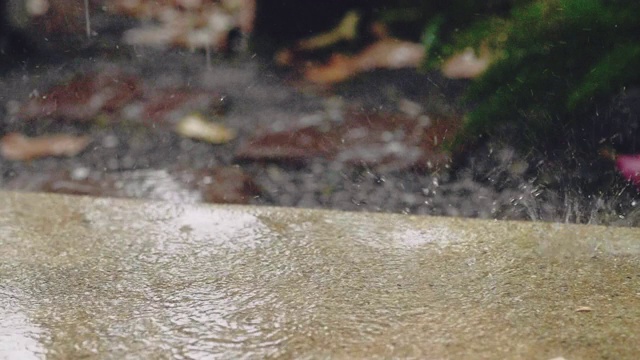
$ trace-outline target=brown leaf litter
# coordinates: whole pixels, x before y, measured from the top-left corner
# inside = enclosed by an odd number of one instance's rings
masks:
[[[137,198],[178,202],[183,203],[196,203],[200,202],[217,203],[247,204],[254,197],[260,195],[260,190],[251,177],[238,167],[230,166],[194,170],[186,169],[155,170],[151,169],[112,173],[91,173],[87,170],[73,171],[63,170],[34,175],[30,174],[24,174],[10,181],[4,188],[10,190],[47,192],[78,195],[124,198]]]
[[[314,157],[322,157],[353,165],[373,167],[381,171],[390,171],[414,168],[428,170],[447,164],[450,160],[448,154],[441,148],[442,143],[455,134],[460,124],[455,119],[441,118],[432,118],[425,116],[414,118],[399,114],[348,112],[344,121],[339,123],[328,121],[318,125],[304,126],[288,130],[268,132],[249,139],[236,151],[236,158],[242,160],[302,163]]]

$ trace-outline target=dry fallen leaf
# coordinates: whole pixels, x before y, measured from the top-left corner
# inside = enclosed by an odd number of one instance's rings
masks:
[[[488,49],[485,47],[481,47],[479,57],[472,48],[467,48],[462,52],[454,55],[445,61],[441,69],[442,72],[445,77],[453,79],[472,79],[477,77],[483,73],[489,66],[491,62],[491,56]]]
[[[116,68],[109,68],[101,71],[77,75],[67,82],[62,83],[53,87],[40,96],[33,97],[22,106],[19,112],[19,117],[26,120],[35,120],[43,118],[52,118],[58,120],[85,121],[91,121],[99,115],[107,115],[118,111],[127,104],[140,97],[143,91],[140,79],[132,75],[125,74]]]
[[[221,144],[226,143],[235,138],[237,132],[220,124],[204,120],[200,115],[189,115],[180,120],[176,127],[176,132],[182,136],[204,141],[215,144]]]
[[[281,66],[294,66],[301,63],[300,60],[305,56],[299,56],[324,48],[329,47],[341,41],[351,41],[357,37],[358,26],[361,16],[357,11],[353,10],[348,12],[337,26],[329,31],[298,41],[297,44],[290,48],[285,48],[278,51],[274,56],[274,61]]]
[[[358,12],[354,10],[348,12],[337,26],[333,29],[327,32],[299,41],[297,48],[303,50],[312,50],[327,47],[344,40],[353,40],[357,35],[357,27],[360,20],[360,16]]]
[[[18,160],[25,161],[48,156],[62,156],[71,157],[76,155],[82,151],[87,147],[91,140],[88,136],[78,136],[62,134],[48,135],[30,138],[18,133],[9,133],[0,140],[0,153],[5,158],[11,160]]]
[[[395,69],[417,67],[422,61],[425,53],[424,48],[421,44],[390,38],[384,38],[367,47],[361,52],[353,57],[349,57],[341,55],[334,55],[327,65],[313,66],[307,69],[305,73],[305,78],[312,82],[320,84],[333,84],[344,80],[359,73],[381,68]]]
[[[142,106],[142,113],[134,115],[141,117],[143,121],[155,124],[169,124],[176,125],[185,115],[194,113],[215,114],[221,115],[224,111],[225,103],[225,96],[215,92],[201,89],[173,88],[164,88],[151,90],[145,94],[145,100]]]

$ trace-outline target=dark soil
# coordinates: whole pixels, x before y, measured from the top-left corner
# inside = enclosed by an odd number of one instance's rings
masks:
[[[360,76],[331,90],[306,88],[288,74],[274,69],[267,57],[250,54],[216,57],[208,67],[204,55],[187,51],[135,48],[111,44],[105,38],[100,45],[72,55],[58,54],[50,57],[47,52],[29,57],[5,70],[0,79],[0,137],[10,132],[21,132],[32,136],[50,133],[89,134],[93,139],[92,145],[80,155],[70,158],[47,158],[24,162],[0,159],[0,186],[13,190],[51,191],[104,196],[120,196],[159,199],[182,202],[210,201],[362,211],[375,211],[503,219],[564,221],[627,225],[640,225],[636,190],[614,175],[603,191],[590,191],[584,184],[593,173],[570,152],[551,156],[533,150],[524,157],[504,140],[481,141],[454,157],[454,161],[437,169],[382,167],[364,163],[350,163],[326,156],[309,156],[300,161],[261,161],[236,157],[237,151],[258,134],[297,128],[304,124],[341,122],[348,113],[446,116],[459,119],[464,110],[457,103],[466,83],[444,79],[437,74],[420,74],[413,70],[379,71]],[[18,116],[18,108],[36,94],[44,94],[53,86],[68,82],[74,75],[107,71],[114,67],[139,77],[145,88],[203,89],[221,95],[224,111],[215,118],[238,132],[238,138],[226,144],[214,145],[181,137],[166,127],[154,123],[92,120],[83,122],[44,118],[26,121]],[[220,168],[243,170],[237,174],[218,176]],[[218,181],[238,182],[231,187]],[[413,106],[418,105],[416,114],[410,114]],[[214,175],[197,175],[209,171]]]

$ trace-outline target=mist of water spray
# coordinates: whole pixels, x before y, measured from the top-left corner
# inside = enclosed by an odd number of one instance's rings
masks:
[[[613,193],[586,196],[580,191],[571,187],[559,190],[553,190],[536,187],[529,193],[518,198],[515,204],[523,207],[526,213],[532,221],[546,221],[600,225],[629,226],[638,226],[640,222],[640,209],[637,202],[629,199],[628,191],[633,189],[626,186]]]

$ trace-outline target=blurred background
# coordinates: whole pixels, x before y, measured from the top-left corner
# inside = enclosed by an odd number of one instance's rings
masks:
[[[507,219],[592,223],[628,226],[639,226],[640,148],[640,40],[639,3],[621,0],[365,1],[187,0],[7,0],[0,3],[0,189],[36,191],[187,202],[233,203]]]

